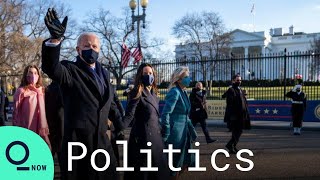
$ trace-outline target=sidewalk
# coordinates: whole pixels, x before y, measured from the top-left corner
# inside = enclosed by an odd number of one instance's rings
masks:
[[[253,129],[272,129],[287,130],[291,129],[290,124],[290,122],[286,121],[251,121],[251,125]],[[320,121],[318,122],[303,122],[303,126],[302,128],[303,130],[312,131],[320,131]],[[208,119],[207,121],[207,125],[209,126],[218,127],[225,127],[226,129],[226,123],[223,122],[223,120],[212,120]]]

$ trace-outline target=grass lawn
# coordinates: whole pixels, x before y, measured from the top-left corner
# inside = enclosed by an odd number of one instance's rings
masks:
[[[284,96],[284,88],[283,86],[281,87],[242,87],[242,89],[247,91],[247,98],[253,99],[256,100],[283,100]],[[307,99],[310,100],[320,100],[320,86],[303,86],[302,91],[306,93],[307,95]],[[212,88],[210,96],[207,97],[207,99],[222,99],[221,97],[224,92],[229,88],[227,87],[214,87]],[[159,89],[160,95],[160,99],[163,101],[167,92],[167,89]],[[122,95],[124,90],[117,90],[120,100],[126,100],[127,98]],[[294,87],[292,86],[287,86],[286,88],[286,92],[288,92]],[[190,94],[192,88],[188,88],[187,90]],[[286,99],[289,100],[289,98]]]
[[[285,87],[242,87],[242,89],[247,91],[248,95],[247,94],[247,98],[257,100],[283,100],[284,88]],[[310,100],[320,100],[320,86],[303,86],[302,91],[306,93],[307,95],[307,99]],[[211,95],[206,98],[209,99],[215,99],[217,100],[222,99],[221,97],[224,92],[229,88],[227,87],[213,87],[212,92],[211,90]],[[124,90],[117,90],[117,93],[121,101],[122,100],[127,100],[127,97],[123,95]],[[160,99],[163,100],[165,99],[165,96],[168,90],[166,89],[159,89],[160,95]],[[288,92],[294,87],[292,86],[287,86],[286,88],[286,92]],[[10,102],[13,102],[13,96],[8,96]],[[188,93],[190,93],[192,89],[192,88],[187,89]],[[286,99],[289,100],[289,98]]]

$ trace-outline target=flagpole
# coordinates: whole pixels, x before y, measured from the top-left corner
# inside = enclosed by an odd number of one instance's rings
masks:
[[[255,4],[254,1],[251,9],[252,18],[253,28],[253,32],[255,32]]]
[[[134,23],[137,22],[137,48],[141,49],[140,31],[140,21],[142,21],[142,28],[145,28],[145,21],[146,13],[145,13],[148,2],[148,0],[138,0],[138,2],[137,4],[135,0],[131,0],[129,4],[130,7],[132,11],[132,29],[134,29]],[[134,12],[137,5],[138,5],[137,15],[134,15]],[[142,13],[140,16],[139,12],[140,13],[139,3],[141,5],[142,9]]]
[[[140,35],[140,21],[137,21],[137,48],[141,46]],[[138,11],[139,13],[139,9],[138,7]],[[143,59],[142,61],[144,61]]]
[[[253,32],[255,32],[255,13],[253,13]]]

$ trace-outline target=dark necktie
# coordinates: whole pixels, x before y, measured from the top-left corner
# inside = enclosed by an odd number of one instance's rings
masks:
[[[91,68],[89,68],[91,73],[92,73],[96,82],[96,83],[98,86],[99,91],[102,96],[104,93],[104,84],[99,76],[95,70]]]

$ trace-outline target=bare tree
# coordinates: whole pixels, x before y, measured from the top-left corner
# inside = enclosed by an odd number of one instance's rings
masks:
[[[28,3],[24,9],[22,13],[22,19],[24,30],[25,36],[32,40],[39,43],[35,47],[39,54],[41,50],[42,41],[46,38],[49,38],[50,36],[44,22],[44,18],[47,12],[48,8],[55,8],[58,13],[60,19],[62,19],[66,16],[69,16],[66,33],[65,34],[65,39],[61,51],[61,59],[69,59],[75,56],[74,52],[75,53],[73,45],[77,34],[76,29],[77,24],[74,20],[70,18],[71,8],[66,4],[58,1],[50,0],[45,1],[41,0],[33,0]],[[40,63],[40,58],[35,60]],[[34,58],[39,57],[37,53]]]
[[[4,1],[0,1],[0,49],[0,65],[1,67],[5,67],[9,66],[8,59],[10,59],[10,53],[6,53],[8,52],[12,52],[8,49],[9,42],[8,42],[11,36],[12,38],[12,32],[21,31],[22,28],[20,19],[19,18],[21,14],[21,11],[24,5],[24,1],[22,0],[2,0]],[[2,72],[4,71],[2,68]],[[8,70],[7,67],[6,70]]]
[[[157,49],[157,53],[155,57],[153,53],[154,52],[149,52],[145,53],[144,57],[146,62],[153,64],[154,69],[156,70],[157,76],[157,81],[159,84],[164,81],[170,81],[170,76],[172,72],[175,68],[176,67],[176,63],[172,62],[173,58],[173,54],[172,52],[168,50],[166,51],[156,48]]]
[[[215,65],[220,56],[226,55],[229,51],[229,46],[231,39],[231,35],[227,31],[221,18],[217,13],[213,12],[204,12],[199,13],[189,13],[182,17],[181,19],[177,20],[173,28],[173,34],[182,41],[186,45],[182,45],[185,49],[185,51],[188,51],[191,57],[191,58],[195,58],[196,62],[200,62],[200,70],[197,71],[202,73],[203,81],[207,82],[208,78],[208,74],[210,73],[212,79],[215,72]],[[186,57],[182,59],[189,59],[190,57]]]
[[[50,0],[46,1],[36,0],[33,1],[29,0],[5,0],[0,2],[0,42],[1,46],[0,55],[0,65],[7,68],[5,70],[13,73],[14,74],[21,74],[24,67],[29,64],[35,64],[40,66],[41,49],[42,41],[50,36],[49,35],[44,23],[44,17],[49,7],[55,7],[63,17],[70,14],[70,9],[64,4],[57,1]],[[67,39],[71,39],[73,32],[71,31],[67,31],[66,36]],[[75,23],[71,20],[68,24],[72,28],[68,28],[72,30]]]
[[[0,4],[0,75],[2,80],[1,82],[5,89],[7,84],[19,84],[19,77],[22,73],[25,66],[30,64],[34,64],[40,67],[41,51],[41,46],[44,39],[49,38],[49,34],[45,27],[44,18],[46,12],[49,7],[53,7],[57,9],[59,15],[63,16],[70,15],[70,8],[64,4],[58,1],[50,0],[42,1],[44,0],[1,0]],[[66,41],[72,41],[72,35],[74,30],[75,22],[69,19],[68,25],[70,30],[67,30],[66,35]],[[63,50],[66,49],[61,55],[70,55],[68,45],[73,43],[64,43]]]
[[[130,49],[137,47],[137,41],[136,32],[131,30],[131,18],[129,9],[124,10],[123,17],[119,18],[112,15],[108,10],[101,9],[96,13],[90,13],[88,18],[84,22],[85,25],[81,28],[81,31],[88,31],[93,32],[100,36],[102,40],[102,44],[101,48],[102,58],[99,59],[103,66],[107,68],[113,75],[116,80],[117,86],[118,88],[120,85],[122,80],[126,74],[131,73],[136,70],[137,66],[131,66],[127,68],[123,68],[121,65],[121,46],[123,41]],[[151,47],[155,47],[161,44],[161,41],[157,41],[157,39],[152,39],[151,43],[147,43],[147,34],[148,30],[143,30],[141,36],[141,48],[146,49]]]

